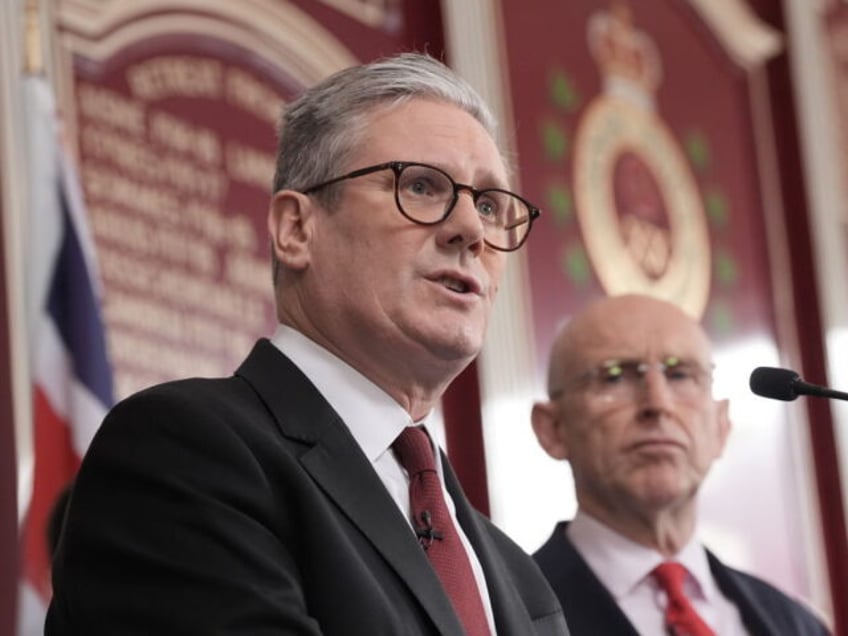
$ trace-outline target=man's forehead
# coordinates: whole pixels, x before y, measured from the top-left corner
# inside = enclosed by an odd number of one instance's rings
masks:
[[[415,97],[404,101],[379,104],[364,117],[366,124],[362,132],[362,145],[369,161],[376,155],[380,161],[392,160],[418,161],[440,168],[458,180],[468,180],[481,187],[491,186],[508,187],[509,169],[493,137],[472,115],[458,105],[438,99]],[[386,122],[393,122],[391,127],[386,127]]]
[[[593,363],[614,360],[662,361],[672,357],[708,364],[710,359],[710,353],[708,348],[701,346],[691,339],[684,339],[664,338],[653,340],[644,339],[636,342],[618,337],[614,339],[587,342],[577,350],[577,358]]]
[[[567,328],[565,347],[576,360],[593,362],[613,358],[658,359],[671,355],[707,362],[711,356],[711,346],[701,326],[675,307],[654,302],[609,302],[598,305],[577,318]]]

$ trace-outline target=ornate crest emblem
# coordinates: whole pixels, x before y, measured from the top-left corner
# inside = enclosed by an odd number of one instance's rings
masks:
[[[603,92],[588,105],[577,128],[574,156],[574,186],[577,215],[588,254],[604,289],[611,295],[629,292],[647,293],[676,303],[696,317],[702,316],[709,294],[710,272],[710,248],[702,199],[687,160],[671,131],[658,114],[653,96],[662,79],[661,59],[653,41],[644,33],[634,29],[629,7],[619,3],[608,12],[597,13],[588,21],[588,43],[604,80]]]

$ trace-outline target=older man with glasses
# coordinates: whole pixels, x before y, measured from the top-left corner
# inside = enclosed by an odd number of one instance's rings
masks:
[[[554,458],[570,462],[579,510],[572,521],[559,523],[550,539],[534,555],[559,597],[574,635],[647,636],[825,635],[828,631],[807,609],[763,581],[725,566],[696,539],[697,493],[714,460],[722,453],[730,429],[727,401],[713,399],[711,345],[703,328],[675,305],[646,296],[626,295],[598,300],[561,327],[550,354],[547,401],[534,404],[531,422],[541,446]]]
[[[341,71],[309,90],[287,108],[283,121],[268,222],[279,327],[270,339],[261,339],[232,378],[186,380],[153,387],[122,402],[106,417],[79,472],[54,565],[54,592],[45,634],[121,635],[427,635],[512,636],[568,634],[560,605],[533,560],[470,505],[437,441],[433,412],[448,384],[478,355],[507,255],[525,242],[539,209],[510,191],[507,166],[494,139],[494,120],[477,94],[439,62],[424,55],[406,54]]]

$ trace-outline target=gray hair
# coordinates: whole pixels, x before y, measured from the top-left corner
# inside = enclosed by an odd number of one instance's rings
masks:
[[[453,104],[470,114],[496,139],[496,122],[486,103],[472,87],[441,62],[426,54],[404,53],[367,64],[347,68],[335,73],[306,91],[286,108],[281,122],[273,188],[274,192],[284,189],[302,190],[320,182],[336,177],[364,134],[369,114],[378,106],[395,106],[414,98],[432,99]],[[325,192],[326,197],[333,197],[332,192]]]

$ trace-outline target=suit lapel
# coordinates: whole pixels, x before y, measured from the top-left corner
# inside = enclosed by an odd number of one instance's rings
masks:
[[[302,457],[302,463],[314,479],[383,556],[406,583],[442,633],[461,633],[462,628],[439,580],[394,501],[390,497],[372,467],[345,428],[342,434],[328,434]]]
[[[627,635],[638,636],[636,631],[609,591],[597,577],[570,541],[565,532],[567,522],[560,522],[556,527],[548,541],[533,555],[561,602],[569,627],[574,634],[607,634],[621,636]]]
[[[328,497],[387,561],[425,609],[440,632],[448,634],[461,633],[462,628],[436,575],[414,537],[407,522],[344,423],[317,390],[292,362],[267,340],[260,340],[237,372],[253,386],[275,418],[282,435],[305,444],[299,457],[301,464]]]
[[[749,592],[747,587],[739,579],[732,570],[719,561],[717,557],[707,550],[707,555],[710,569],[722,594],[737,606],[746,629],[751,636],[771,636],[780,633],[779,626],[774,624],[766,610]]]
[[[458,521],[474,550],[483,568],[498,634],[502,636],[531,634],[534,630],[532,620],[513,583],[513,579],[506,566],[491,536],[463,492],[461,486],[444,453],[442,453],[442,461],[447,489],[454,503]]]

